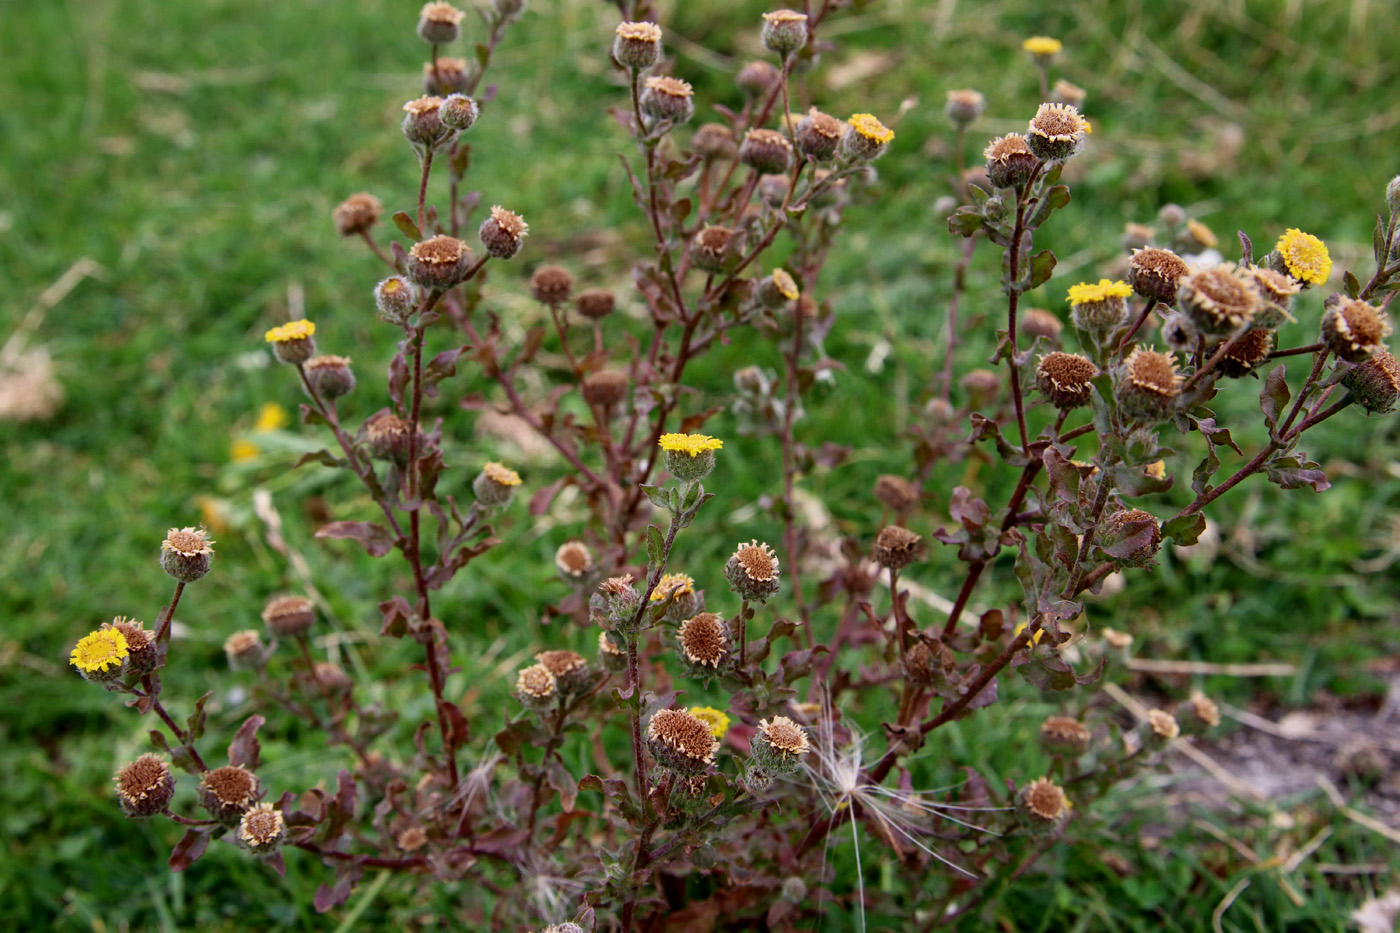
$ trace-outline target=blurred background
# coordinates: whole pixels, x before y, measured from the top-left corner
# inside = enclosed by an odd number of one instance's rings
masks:
[[[262,332],[293,317],[316,320],[321,351],[354,357],[362,386],[342,407],[350,421],[376,411],[396,333],[377,319],[369,292],[382,271],[360,242],[338,238],[329,213],[349,193],[371,191],[392,211],[411,207],[419,169],[397,129],[403,101],[418,96],[425,47],[413,32],[419,3],[124,0],[10,2],[0,3],[0,493],[6,506],[0,564],[0,807],[0,924],[11,929],[356,929],[371,922],[440,929],[464,891],[440,885],[426,902],[393,879],[329,918],[310,908],[322,866],[291,854],[286,880],[221,846],[183,876],[164,869],[175,826],[124,821],[111,794],[111,771],[147,748],[146,723],[66,665],[73,642],[116,614],[152,621],[170,593],[154,557],[168,527],[205,524],[217,541],[214,573],[185,594],[166,690],[176,707],[212,688],[209,748],[220,747],[250,709],[221,652],[228,634],[252,626],[267,595],[314,585],[330,612],[322,643],[413,722],[430,712],[411,674],[396,682],[415,646],[379,643],[376,601],[402,580],[347,542],[312,541],[313,529],[364,504],[341,476],[289,466],[323,439],[297,424],[298,386],[265,352]],[[1172,201],[1213,231],[1226,258],[1238,257],[1235,230],[1248,232],[1261,255],[1290,226],[1321,236],[1341,271],[1369,276],[1371,230],[1400,162],[1400,68],[1392,6],[1361,1],[897,2],[861,3],[834,16],[821,34],[834,45],[802,79],[801,100],[836,114],[873,111],[898,133],[869,194],[856,204],[818,292],[838,313],[826,351],[846,368],[810,400],[798,437],[851,449],[841,466],[813,471],[801,484],[814,529],[869,541],[881,523],[874,476],[915,471],[910,438],[941,362],[950,270],[962,251],[934,204],[950,191],[953,136],[942,109],[947,90],[975,87],[989,103],[964,145],[970,165],[990,137],[1023,128],[1039,101],[1037,75],[1019,46],[1031,34],[1064,41],[1053,74],[1085,89],[1092,144],[1065,174],[1075,200],[1038,238],[1061,262],[1031,303],[1063,313],[1068,285],[1116,273],[1125,223],[1150,223]],[[1396,607],[1400,520],[1395,420],[1347,412],[1303,445],[1335,484],[1323,495],[1251,482],[1218,503],[1219,535],[1093,604],[1089,621],[1133,633],[1135,657],[1219,664],[1275,662],[1282,673],[1259,677],[1110,670],[1110,678],[1147,702],[1199,689],[1272,722],[1298,712],[1316,733],[1380,733],[1381,770],[1350,767],[1342,743],[1307,742],[1295,762],[1231,718],[1217,755],[1225,767],[1313,768],[1394,833],[1400,814],[1395,768],[1399,717],[1382,717],[1400,671]],[[1006,929],[1205,930],[1211,909],[1242,879],[1256,879],[1226,916],[1224,930],[1345,929],[1347,913],[1397,881],[1396,839],[1346,818],[1310,779],[1252,803],[1186,804],[1166,778],[1125,793],[1083,828],[1079,842],[1005,895]],[[625,104],[625,89],[606,56],[618,10],[598,0],[535,0],[496,53],[486,81],[497,88],[472,136],[471,187],[530,221],[524,253],[489,270],[486,299],[518,337],[539,313],[523,287],[533,266],[562,262],[584,287],[612,287],[634,315],[628,268],[648,242],[615,153],[633,150],[606,108]],[[544,626],[544,604],[567,594],[552,576],[553,549],[584,526],[584,506],[566,499],[538,520],[518,505],[496,527],[506,541],[445,590],[439,612],[459,636],[453,691],[474,721],[474,755],[506,714],[514,668],[542,644],[583,649],[589,633]],[[741,106],[734,72],[757,56],[760,3],[696,4],[658,3],[674,73],[695,85],[700,123],[712,105]],[[781,481],[776,443],[735,437],[728,413],[706,426],[727,443],[712,531],[686,541],[685,570],[714,576],[736,539],[779,537],[767,500]],[[466,369],[429,414],[445,418],[450,481],[463,496],[481,461],[505,457],[538,489],[562,468],[515,426],[462,410],[451,401],[486,384]],[[1026,741],[1054,704],[1023,689],[972,731],[953,730],[930,774],[946,778],[967,764],[992,781],[1035,777],[1045,765]],[[984,364],[1000,312],[997,256],[982,249],[969,276],[959,372]],[[266,775],[299,787],[341,767],[316,736],[264,731]],[[697,365],[695,410],[725,399],[738,366],[780,366],[776,348],[740,340]],[[999,490],[1009,479],[975,458],[936,471],[916,531],[943,525],[953,485]],[[952,553],[934,552],[915,579],[948,598],[961,578]],[[1221,419],[1258,420],[1254,382],[1220,400]],[[1312,291],[1284,342],[1312,343],[1323,292]],[[1326,828],[1321,846],[1286,886],[1277,865]],[[1188,501],[1196,438],[1181,440],[1175,506]],[[981,599],[1020,599],[1008,563]],[[268,544],[273,518],[305,571]],[[1264,435],[1237,429],[1242,446]],[[484,32],[469,16],[467,42]]]

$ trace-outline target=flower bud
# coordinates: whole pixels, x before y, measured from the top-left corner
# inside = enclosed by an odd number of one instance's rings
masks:
[[[378,283],[375,289],[375,303],[381,318],[387,322],[401,326],[407,323],[417,304],[417,295],[414,286],[406,279],[400,276],[392,276]]]
[[[227,765],[207,772],[202,776],[198,789],[199,801],[213,819],[230,826],[238,825],[243,815],[263,796],[263,788],[257,777],[246,768],[236,765]]]
[[[331,400],[345,396],[353,390],[356,383],[348,358],[332,355],[316,356],[306,362],[304,367],[308,381],[319,397]]]
[[[813,107],[798,123],[794,133],[798,151],[804,156],[823,161],[830,159],[835,153],[846,126],[840,120]]]
[[[487,253],[495,259],[510,259],[518,253],[523,244],[523,239],[528,233],[528,224],[518,215],[499,206],[493,206],[488,217],[481,225],[479,232],[480,239]]]
[[[1139,296],[1168,305],[1175,303],[1181,279],[1187,275],[1189,271],[1184,261],[1171,250],[1148,248],[1134,250],[1128,269],[1127,282]]]
[[[1361,300],[1349,298],[1339,293],[1329,297],[1325,304],[1326,310],[1321,321],[1321,341],[1340,358],[1350,363],[1361,363],[1369,359],[1379,350],[1384,349],[1384,339],[1391,334],[1391,327],[1385,311]]]
[[[689,83],[669,76],[653,76],[647,78],[639,100],[640,111],[652,121],[677,124],[687,122],[694,114],[693,89]]]
[[[760,767],[777,774],[790,774],[796,771],[805,757],[810,753],[810,745],[805,729],[788,717],[776,716],[769,719],[761,720],[758,729],[750,740],[750,747],[755,760]]]
[[[114,775],[118,800],[122,810],[129,817],[135,819],[148,819],[164,812],[173,796],[176,781],[167,762],[156,755],[147,753],[122,766]]]
[[[720,746],[706,723],[684,710],[662,709],[654,714],[648,726],[646,739],[649,750],[659,765],[682,774],[695,775],[707,772],[714,763],[714,755]]]
[[[507,505],[522,482],[521,477],[514,471],[497,462],[487,462],[473,482],[473,491],[481,505],[496,507]]]
[[[1342,383],[1362,406],[1370,413],[1388,413],[1394,410],[1400,394],[1400,364],[1388,350],[1380,349],[1364,363],[1358,365],[1346,372],[1342,379]]]
[[[986,99],[979,91],[968,89],[948,90],[944,110],[945,114],[955,127],[965,128],[980,117],[985,110]]]
[[[1041,357],[1036,370],[1036,385],[1042,395],[1058,409],[1066,411],[1088,404],[1093,395],[1092,381],[1098,373],[1098,367],[1083,355],[1055,351]]]
[[[443,100],[438,109],[439,118],[444,126],[451,130],[462,132],[470,130],[480,116],[480,107],[474,99],[461,93],[452,93]]]
[[[453,42],[460,36],[460,24],[465,14],[448,3],[442,2],[430,2],[422,8],[417,27],[418,34],[424,41],[434,45],[441,45]]]
[[[1396,175],[1388,184],[1385,192],[1388,208],[1392,214],[1400,213],[1400,175]]]
[[[182,529],[171,528],[161,545],[160,560],[163,571],[182,583],[193,583],[209,573],[213,553],[212,542],[204,530],[187,527]]]
[[[348,198],[334,209],[333,218],[336,229],[344,237],[365,233],[379,221],[383,208],[379,199],[369,193],[357,193]]]
[[[442,98],[435,96],[424,96],[404,104],[405,117],[401,125],[404,136],[411,144],[427,149],[433,149],[445,142],[451,137],[453,131],[442,122],[440,112]]]
[[[780,585],[780,571],[779,560],[769,546],[753,540],[750,544],[740,545],[725,565],[725,575],[733,590],[745,599],[763,603],[776,593]]]
[[[283,814],[270,803],[261,803],[254,806],[244,813],[239,821],[238,842],[252,854],[261,858],[271,857],[279,851],[286,835],[286,826]]]
[[[1031,151],[1024,136],[1012,133],[993,140],[984,150],[988,180],[996,188],[1020,188],[1027,183],[1041,161]]]
[[[302,596],[279,596],[269,599],[260,615],[270,633],[279,638],[294,638],[305,634],[315,622],[315,603],[309,598]]]
[[[921,537],[912,531],[897,525],[883,527],[877,536],[873,552],[874,559],[880,566],[889,570],[899,570],[920,558],[921,548]]]
[[[314,323],[303,319],[270,329],[265,334],[265,341],[270,344],[275,357],[281,362],[291,365],[302,364],[315,355],[316,349],[314,338],[315,327]]]
[[[266,659],[266,649],[261,640],[258,632],[254,630],[241,630],[230,635],[223,646],[230,669],[237,671],[246,670],[254,670],[262,666]]]
[[[471,262],[471,250],[462,240],[446,235],[438,235],[414,244],[409,251],[407,263],[408,276],[418,286],[431,291],[446,291],[463,281]]]
[[[1042,103],[1028,125],[1026,140],[1031,151],[1042,160],[1064,162],[1073,156],[1080,146],[1088,130],[1088,124],[1075,107],[1062,103]]]
[[[746,134],[739,148],[738,156],[741,163],[764,174],[786,173],[791,167],[793,156],[792,145],[782,133],[768,129],[751,129]]]
[[[1162,538],[1159,523],[1151,514],[1141,509],[1134,508],[1117,511],[1105,519],[1101,533],[1100,544],[1106,548],[1130,542],[1139,544],[1125,557],[1120,559],[1121,563],[1127,566],[1141,567],[1149,564],[1159,550]]]
[[[561,304],[571,298],[573,279],[568,270],[560,266],[546,265],[536,269],[532,275],[530,285],[533,298],[540,303],[552,305]]]
[[[887,149],[895,134],[873,115],[865,113],[858,113],[850,117],[839,144],[839,153],[845,159],[857,162],[868,162],[879,158]]]
[[[766,93],[781,77],[780,71],[769,62],[760,60],[747,63],[737,72],[736,83],[741,91],[750,97],[757,98]]]
[[[618,64],[626,68],[639,70],[649,68],[660,61],[662,53],[661,41],[662,31],[657,25],[647,22],[623,22],[616,28],[612,56]]]
[[[582,393],[585,401],[591,406],[597,406],[609,411],[627,397],[630,380],[626,374],[615,370],[603,370],[587,375],[582,382]]]
[[[1119,406],[1128,417],[1140,421],[1160,421],[1170,414],[1181,391],[1181,380],[1174,360],[1171,356],[1135,346],[1131,353],[1114,372],[1115,393]]]
[[[782,9],[762,14],[764,22],[761,33],[763,43],[766,48],[783,57],[805,46],[808,40],[808,16],[789,9]]]

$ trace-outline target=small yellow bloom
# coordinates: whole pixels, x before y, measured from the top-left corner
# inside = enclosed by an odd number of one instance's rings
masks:
[[[692,457],[696,457],[703,452],[721,449],[723,445],[722,440],[703,435],[698,435],[675,433],[670,433],[660,436],[658,443],[665,451],[676,453],[685,453]]]
[[[206,496],[198,496],[195,501],[200,510],[203,523],[214,533],[226,533],[228,529],[227,503],[222,500]]]
[[[1030,639],[1032,644],[1037,645],[1039,644],[1044,633],[1044,629],[1038,629]],[[1027,623],[1023,622],[1015,628],[1014,635],[1018,636],[1027,628]]]
[[[680,573],[667,573],[662,576],[650,597],[650,601],[661,601],[672,596],[680,597],[693,594],[695,581],[691,576]]]
[[[265,339],[267,343],[283,343],[307,339],[315,333],[315,323],[303,319],[273,328],[266,332]]]
[[[260,455],[261,451],[258,445],[246,439],[238,439],[231,444],[229,457],[232,462],[239,462],[254,459]]]
[[[1100,280],[1098,284],[1081,283],[1071,287],[1068,291],[1068,300],[1073,305],[1086,304],[1096,302],[1106,301],[1112,298],[1121,298],[1126,299],[1132,295],[1132,288],[1124,281],[1111,281],[1105,278]]]
[[[1165,462],[1160,459],[1148,464],[1144,468],[1144,474],[1149,477],[1160,481],[1164,479],[1166,475],[1166,471]]]
[[[773,284],[779,293],[786,299],[790,301],[798,298],[800,293],[796,283],[792,276],[783,269],[775,269],[771,276]]]
[[[730,719],[723,711],[710,707],[693,707],[687,709],[687,712],[707,725],[715,739],[722,739],[730,725]]]
[[[92,632],[80,639],[70,655],[70,663],[82,672],[101,672],[120,665],[129,654],[128,642],[120,630],[112,628]]]
[[[264,432],[277,430],[286,426],[290,420],[284,408],[275,402],[268,402],[261,407],[258,418],[253,428],[255,432]]]
[[[873,115],[866,113],[859,113],[851,116],[847,122],[854,131],[863,137],[881,145],[887,144],[894,139],[895,134]]]
[[[1060,52],[1063,46],[1061,41],[1052,37],[1040,36],[1033,36],[1023,41],[1022,49],[1039,59],[1046,59]]]
[[[1332,264],[1327,247],[1319,238],[1295,228],[1289,228],[1280,238],[1276,247],[1290,275],[1298,281],[1316,284],[1323,284],[1329,276]]]
[[[521,485],[522,480],[518,473],[498,462],[488,462],[483,467],[483,473],[491,480],[500,485],[507,486],[514,486]]]

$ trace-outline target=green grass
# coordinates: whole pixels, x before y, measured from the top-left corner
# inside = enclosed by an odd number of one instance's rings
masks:
[[[232,510],[213,576],[190,591],[180,613],[190,630],[167,681],[173,698],[214,689],[211,748],[251,710],[232,693],[220,646],[230,632],[253,625],[264,597],[299,582],[264,542],[250,503],[254,487],[266,486],[344,632],[371,635],[379,629],[374,604],[402,575],[340,543],[314,542],[306,498],[322,497],[337,517],[359,516],[367,504],[347,482],[307,469],[289,476],[272,440],[262,460],[229,466],[229,447],[270,400],[294,410],[300,395],[284,370],[259,365],[262,331],[286,315],[290,290],[299,291],[326,350],[355,357],[362,386],[346,407],[360,417],[380,407],[372,390],[394,343],[368,301],[378,269],[331,228],[328,212],[345,195],[364,188],[405,209],[416,187],[416,164],[396,131],[398,103],[418,93],[412,11],[360,0],[335,5],[117,0],[106,5],[10,4],[1,38],[0,252],[7,328],[80,256],[102,267],[47,313],[36,337],[54,353],[69,400],[51,422],[0,425],[7,547],[0,554],[0,773],[9,855],[0,857],[0,923],[20,929],[333,929],[309,904],[323,869],[293,854],[285,882],[220,846],[184,876],[164,871],[172,826],[124,822],[110,800],[110,771],[144,748],[144,725],[112,696],[79,684],[64,662],[75,639],[116,613],[151,619],[169,593],[153,556],[166,527],[199,522],[199,497],[223,498]],[[1032,302],[1061,309],[1064,286],[1107,269],[1124,222],[1149,220],[1165,201],[1180,201],[1216,229],[1228,254],[1238,227],[1263,250],[1288,226],[1322,235],[1338,257],[1363,257],[1394,159],[1396,64],[1382,12],[1357,3],[1069,3],[1049,12],[1023,0],[965,4],[906,2],[864,5],[832,21],[835,42],[799,95],[838,115],[865,109],[890,118],[909,100],[872,197],[854,208],[821,290],[839,314],[826,351],[847,368],[808,401],[802,440],[851,446],[850,460],[801,481],[830,507],[835,531],[869,540],[875,532],[874,475],[913,469],[905,436],[940,362],[949,270],[960,249],[931,208],[943,191],[950,137],[940,110],[946,89],[976,86],[991,104],[966,144],[972,162],[988,136],[1020,128],[1036,104],[1035,77],[1016,46],[1033,32],[1065,39],[1064,76],[1087,89],[1094,146],[1069,172],[1075,202],[1043,232],[1062,269]],[[1337,483],[1322,497],[1252,484],[1219,503],[1222,529],[1245,521],[1253,551],[1200,568],[1172,559],[1090,610],[1090,620],[1135,632],[1138,653],[1152,657],[1303,662],[1294,680],[1207,680],[1202,686],[1237,703],[1306,703],[1318,689],[1356,696],[1384,691],[1366,662],[1395,653],[1395,574],[1356,569],[1388,548],[1400,498],[1393,470],[1395,421],[1347,415],[1305,446]],[[646,247],[615,155],[629,143],[604,109],[624,99],[604,57],[616,14],[606,5],[578,0],[533,9],[503,45],[490,77],[500,91],[473,135],[472,184],[532,223],[522,259],[491,273],[487,292],[511,316],[536,313],[518,296],[530,268],[545,259],[567,262],[583,283],[627,290],[633,246]],[[1016,929],[1197,929],[1247,869],[1211,839],[1181,830],[1156,851],[1132,844],[1151,802],[1115,799],[1046,875],[1031,874],[996,909]],[[588,649],[589,633],[538,624],[554,547],[584,519],[577,504],[553,526],[533,524],[518,505],[500,529],[508,544],[475,564],[438,601],[467,668],[451,682],[474,720],[473,756],[505,715],[510,673],[538,645]],[[778,487],[780,460],[771,440],[729,441],[705,532],[683,538],[677,559],[689,572],[712,576],[735,540],[779,535],[776,516],[735,514]],[[743,3],[719,17],[706,5],[667,4],[677,68],[703,101],[739,105],[732,70],[757,53],[757,3]],[[946,784],[961,763],[1017,781],[1044,767],[1023,743],[1051,705],[1019,683],[981,720],[979,740],[943,738],[921,778]],[[1312,877],[1303,910],[1256,880],[1225,919],[1225,929],[1338,929],[1367,886]],[[995,255],[980,249],[964,300],[964,371],[985,358],[1002,305]],[[266,734],[268,773],[299,787],[340,766],[313,736]],[[735,367],[779,364],[775,349],[745,341],[718,350],[696,371],[696,410],[723,398]],[[385,681],[417,656],[396,642],[361,655],[367,691],[387,702],[421,704],[415,680]],[[456,909],[465,891],[441,885],[427,905],[391,879],[362,915],[385,924]],[[470,414],[439,403],[453,451],[447,484],[461,495],[490,448],[472,437]],[[1317,860],[1395,860],[1377,837],[1343,826]],[[933,530],[965,465],[940,470],[916,531]],[[951,597],[958,579],[951,553],[935,552],[915,578]],[[1125,878],[1100,866],[1094,841],[1114,837],[1136,871]],[[1004,501],[1011,478],[984,465],[974,482],[990,502]],[[1007,560],[979,599],[1016,598]],[[1219,407],[1247,419],[1256,401],[1251,381]],[[1139,689],[1182,697],[1185,684],[1150,680]],[[1286,333],[1309,342],[1319,297],[1309,294],[1313,316]],[[548,482],[558,467],[526,465],[530,484]],[[483,380],[467,370],[453,391],[482,391]],[[401,711],[409,724],[428,712],[418,704]],[[872,858],[866,884],[883,881]]]

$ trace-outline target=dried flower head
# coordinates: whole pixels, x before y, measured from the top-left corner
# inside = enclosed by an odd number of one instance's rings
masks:
[[[315,621],[315,603],[305,596],[278,596],[270,599],[265,606],[261,616],[268,629],[277,637],[294,637],[304,634]]]
[[[1343,376],[1342,383],[1369,414],[1393,412],[1400,395],[1400,364],[1388,350],[1380,349],[1369,360],[1350,369]]]
[[[441,56],[434,62],[424,62],[423,67],[423,79],[422,86],[424,95],[446,96],[465,91],[470,85],[475,75],[474,70],[468,63],[466,59]],[[440,112],[440,116],[445,117],[446,100]]]
[[[567,269],[560,266],[546,265],[536,269],[531,276],[530,287],[532,295],[536,301],[549,305],[558,305],[568,301],[572,293],[573,278]]]
[[[293,365],[303,363],[315,355],[316,349],[314,338],[315,323],[303,319],[269,329],[265,334],[265,341],[271,345],[275,357],[281,362]]]
[[[252,807],[241,816],[237,835],[239,842],[253,854],[260,857],[268,857],[279,851],[286,834],[286,826],[282,812],[269,803],[261,803]]]
[[[724,271],[726,267],[739,258],[737,248],[742,239],[733,228],[714,225],[707,225],[697,232],[690,242],[689,254],[696,267],[706,272],[717,273]]]
[[[1033,339],[1039,337],[1043,338],[1052,344],[1057,344],[1063,329],[1063,324],[1053,312],[1039,308],[1028,308],[1023,311],[1020,321],[1021,332],[1026,336]]]
[[[593,320],[598,320],[612,314],[615,308],[615,299],[612,292],[602,289],[592,289],[581,292],[576,299],[576,309],[581,316]]]
[[[445,2],[431,2],[422,7],[417,27],[418,34],[424,41],[434,45],[448,44],[456,40],[460,34],[460,24],[465,15],[462,11]]]
[[[878,476],[873,488],[875,498],[896,513],[907,513],[919,504],[920,498],[917,488],[908,480],[901,476],[889,473]]]
[[[473,482],[473,491],[479,503],[486,506],[497,507],[508,504],[522,480],[518,473],[498,462],[487,462]]]
[[[794,134],[798,151],[805,156],[822,161],[829,159],[834,155],[845,129],[845,124],[840,120],[813,107],[798,123]]]
[[[719,614],[706,612],[694,616],[682,622],[677,632],[677,642],[682,659],[691,670],[701,676],[717,671],[729,653],[730,637],[726,623]]]
[[[877,536],[873,551],[873,557],[880,566],[890,570],[902,569],[919,558],[921,551],[921,536],[901,526],[890,525],[881,529]]]
[[[401,130],[406,140],[420,152],[434,149],[451,139],[454,131],[443,122],[440,111],[443,99],[434,95],[425,95],[407,102],[402,106],[405,116],[401,124]]]
[[[560,545],[555,556],[555,565],[561,577],[566,581],[577,584],[585,583],[595,570],[596,564],[590,549],[582,541],[572,540]]]
[[[1023,788],[1017,799],[1017,811],[1024,821],[1035,831],[1043,832],[1057,827],[1067,816],[1072,807],[1063,789],[1046,778],[1033,780]]]
[[[324,690],[334,696],[344,696],[350,694],[354,687],[354,681],[346,671],[337,664],[327,661],[319,661],[314,663],[312,670],[312,681],[318,685],[318,689]]]
[[[995,139],[984,149],[988,179],[997,188],[1020,188],[1027,183],[1040,163],[1039,158],[1030,150],[1025,136],[1013,132]]]
[[[1052,99],[1067,104],[1082,110],[1087,94],[1083,88],[1063,79],[1058,79],[1052,89]]]
[[[793,147],[785,135],[775,130],[758,128],[749,130],[745,135],[738,152],[740,162],[765,174],[784,174],[790,169],[793,159]]]
[[[487,253],[495,259],[509,259],[515,256],[522,247],[524,237],[528,235],[528,224],[517,214],[498,206],[493,206],[488,217],[484,220],[479,229],[479,237]]]
[[[1063,410],[1070,410],[1087,404],[1093,396],[1092,380],[1098,373],[1098,367],[1085,356],[1058,351],[1041,356],[1036,369],[1036,384],[1041,394],[1057,408]]]
[[[951,122],[957,127],[966,127],[980,117],[985,110],[986,103],[985,98],[980,92],[970,89],[955,89],[947,92],[944,112]]]
[[[697,127],[691,138],[691,147],[693,151],[708,160],[733,159],[737,152],[737,145],[732,131],[728,126],[718,123],[705,123]]]
[[[1159,550],[1162,538],[1159,524],[1153,515],[1140,508],[1118,510],[1105,519],[1100,543],[1124,564],[1130,566],[1144,566],[1149,563]]]
[[[1062,42],[1055,38],[1043,36],[1032,36],[1022,42],[1021,48],[1032,56],[1037,63],[1042,65],[1047,63],[1062,50]]]
[[[320,355],[312,358],[305,363],[304,367],[307,378],[313,389],[320,398],[331,400],[337,399],[349,394],[354,388],[356,384],[349,358],[333,355]]]
[[[745,599],[766,602],[779,588],[780,571],[778,558],[766,543],[761,544],[755,540],[748,544],[741,544],[725,565],[725,575],[732,588]]]
[[[671,601],[666,616],[668,620],[678,622],[694,614],[699,608],[700,597],[695,588],[695,580],[685,573],[664,573],[650,595],[650,602],[657,603]]]
[[[656,24],[648,22],[622,22],[616,29],[612,52],[613,59],[622,67],[640,70],[648,68],[659,62],[662,54],[662,31]]]
[[[1124,281],[1112,281],[1105,278],[1096,283],[1080,283],[1070,287],[1067,296],[1071,309],[1071,320],[1080,331],[1103,332],[1122,324],[1127,318],[1127,300],[1133,293],[1133,288]]]
[[[602,370],[585,376],[581,387],[584,400],[591,406],[601,407],[605,411],[610,410],[627,397],[630,380],[625,373],[615,370]]]
[[[1091,737],[1089,729],[1076,719],[1060,716],[1050,716],[1043,722],[1039,731],[1039,736],[1042,743],[1052,754],[1079,756],[1087,750]]]
[[[1075,154],[1090,129],[1088,123],[1074,106],[1064,103],[1045,102],[1041,104],[1028,126],[1026,141],[1032,152],[1044,161],[1066,161]]]
[[[523,705],[538,712],[549,707],[559,693],[558,679],[544,664],[538,663],[521,670],[518,675],[514,692]]]
[[[199,801],[212,818],[231,826],[237,825],[242,816],[263,796],[263,789],[257,777],[246,768],[236,765],[228,765],[206,772],[201,779],[198,790]]]
[[[1333,264],[1325,243],[1317,237],[1294,228],[1288,228],[1278,241],[1275,249],[1287,273],[1299,282],[1309,284],[1323,284],[1328,278]]]
[[[1329,297],[1321,323],[1321,341],[1340,358],[1350,363],[1362,363],[1384,348],[1384,339],[1391,334],[1391,326],[1385,311],[1366,302],[1339,294]]]
[[[639,106],[645,116],[654,121],[665,121],[675,124],[687,122],[694,114],[693,88],[689,83],[670,76],[652,76],[647,78],[639,99]]]
[[[776,716],[769,719],[760,721],[758,729],[750,741],[750,747],[759,766],[768,771],[778,774],[794,773],[811,750],[806,730],[791,719],[784,716]]]
[[[736,76],[736,86],[749,97],[757,97],[767,92],[780,78],[780,71],[772,64],[764,59],[747,63],[741,67]]]
[[[387,411],[383,411],[373,416],[365,422],[362,428],[363,435],[373,457],[402,464],[406,462],[409,454],[410,436],[413,431],[413,424]],[[422,439],[422,433],[419,429],[419,438]]]
[[[1160,333],[1169,350],[1179,353],[1191,353],[1197,348],[1200,335],[1192,319],[1181,311],[1173,311],[1163,318]]]
[[[407,265],[408,276],[417,285],[431,291],[445,291],[460,283],[466,275],[471,261],[471,251],[467,244],[457,238],[445,235],[438,235],[415,244],[409,250]]]
[[[1160,749],[1180,735],[1180,728],[1176,718],[1162,709],[1151,709],[1147,715],[1145,741],[1152,747]]]
[[[173,797],[175,782],[168,763],[156,755],[147,753],[122,766],[114,775],[117,797],[123,812],[129,817],[135,819],[148,819],[164,811]]]
[[[447,129],[462,132],[469,130],[480,117],[480,107],[474,99],[462,93],[454,92],[445,97],[438,109],[438,117]]]
[[[232,634],[225,640],[224,649],[230,668],[234,670],[249,670],[261,666],[265,659],[265,648],[257,630],[242,630]]]
[[[1291,312],[1297,294],[1301,291],[1302,285],[1290,276],[1265,266],[1249,266],[1241,272],[1254,284],[1261,298],[1261,306],[1256,313],[1253,324],[1273,331],[1282,326],[1284,322],[1295,320]]]
[[[781,56],[786,56],[802,48],[808,42],[808,15],[788,9],[780,9],[775,11],[764,13],[761,37],[765,47]]]
[[[881,156],[895,137],[894,133],[872,114],[858,113],[853,115],[846,121],[847,126],[840,143],[840,154],[846,159],[860,162],[871,161]]]
[[[338,232],[344,237],[366,233],[377,223],[382,215],[383,206],[379,198],[367,193],[357,193],[349,197],[336,207],[333,212],[333,221]]]
[[[710,769],[719,745],[708,724],[690,713],[676,709],[663,709],[654,714],[647,728],[647,745],[659,765],[684,774],[702,774]]]
[[[1185,262],[1176,253],[1165,249],[1148,248],[1134,250],[1129,263],[1127,282],[1139,296],[1169,305],[1175,302],[1178,292],[1180,280],[1190,272]]]
[[[598,638],[598,661],[608,671],[617,672],[625,669],[627,662],[627,652],[615,644],[610,633],[606,631],[600,631]]]
[[[1274,335],[1272,331],[1262,328],[1253,328],[1234,339],[1224,354],[1219,365],[1221,373],[1230,378],[1239,378],[1254,372],[1260,365],[1267,361],[1274,345]],[[1211,348],[1207,356],[1213,355],[1215,348]]]
[[[575,691],[586,684],[590,677],[588,663],[582,655],[569,650],[550,650],[536,653],[535,660],[556,677],[559,689],[563,692]]]
[[[1184,734],[1193,735],[1201,735],[1219,725],[1221,717],[1218,705],[1208,697],[1198,691],[1193,692],[1189,700],[1178,709],[1178,721]]]
[[[191,583],[200,579],[209,572],[214,551],[212,546],[215,542],[209,539],[205,530],[188,527],[181,529],[171,528],[161,545],[160,562],[165,572],[182,583]]]
[[[1151,348],[1136,347],[1115,371],[1115,394],[1120,407],[1128,417],[1142,421],[1159,420],[1169,414],[1181,392],[1181,378],[1178,374],[1175,360],[1169,355],[1157,352]]]
[[[1261,305],[1259,293],[1252,278],[1228,267],[1219,265],[1197,271],[1183,278],[1179,286],[1178,299],[1182,311],[1190,317],[1200,333],[1209,336],[1225,336],[1233,334],[1249,324]]]

